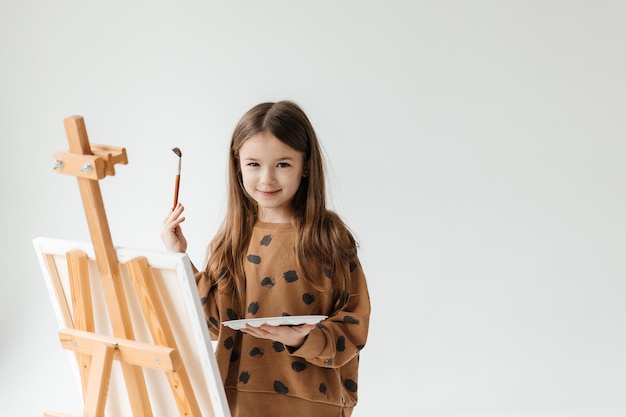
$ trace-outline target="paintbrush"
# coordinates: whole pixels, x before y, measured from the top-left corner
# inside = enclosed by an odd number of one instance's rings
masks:
[[[181,168],[182,154],[181,150],[177,147],[176,147],[171,150],[178,156],[178,167],[176,177],[174,195],[174,201],[172,210],[174,210],[178,204],[178,200],[180,181]]]

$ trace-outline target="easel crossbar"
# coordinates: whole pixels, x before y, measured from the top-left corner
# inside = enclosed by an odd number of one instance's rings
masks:
[[[181,367],[181,360],[180,355],[177,350],[168,347],[156,345],[99,334],[73,329],[64,329],[59,332],[59,337],[63,348],[69,350],[82,354],[93,355],[99,345],[109,345],[115,347],[115,354],[113,359],[133,365],[168,372],[175,372]]]

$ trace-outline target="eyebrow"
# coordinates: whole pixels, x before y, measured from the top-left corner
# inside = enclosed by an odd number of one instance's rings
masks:
[[[289,156],[286,156],[276,159],[276,161],[282,161],[286,160],[293,161],[294,159],[294,158]],[[252,161],[256,161],[260,158],[258,158],[250,156],[242,158],[242,160],[244,160],[248,161],[248,160]]]

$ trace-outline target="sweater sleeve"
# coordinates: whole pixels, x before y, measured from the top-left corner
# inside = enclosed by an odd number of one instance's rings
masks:
[[[348,303],[344,308],[320,323],[311,331],[302,345],[294,350],[289,350],[290,355],[304,358],[309,362],[321,367],[334,368],[341,367],[356,357],[365,344],[367,339],[371,306],[365,277],[360,263],[356,262],[351,274],[350,297]]]

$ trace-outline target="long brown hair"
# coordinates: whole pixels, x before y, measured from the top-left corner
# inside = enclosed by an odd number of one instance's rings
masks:
[[[293,221],[297,229],[295,247],[297,264],[306,280],[321,289],[320,277],[310,277],[306,271],[319,271],[313,265],[324,265],[331,277],[336,310],[340,309],[347,303],[350,278],[350,264],[356,260],[357,245],[352,234],[338,215],[326,208],[326,194],[324,164],[319,142],[308,117],[298,105],[290,101],[281,101],[275,103],[269,102],[258,104],[245,113],[234,129],[229,154],[228,198],[226,216],[219,230],[209,245],[207,271],[212,280],[225,279],[239,306],[244,306],[245,288],[244,259],[257,213],[256,203],[247,194],[243,186],[239,160],[239,151],[244,142],[253,136],[265,132],[271,133],[276,138],[304,155],[304,169],[306,173],[292,201]]]

